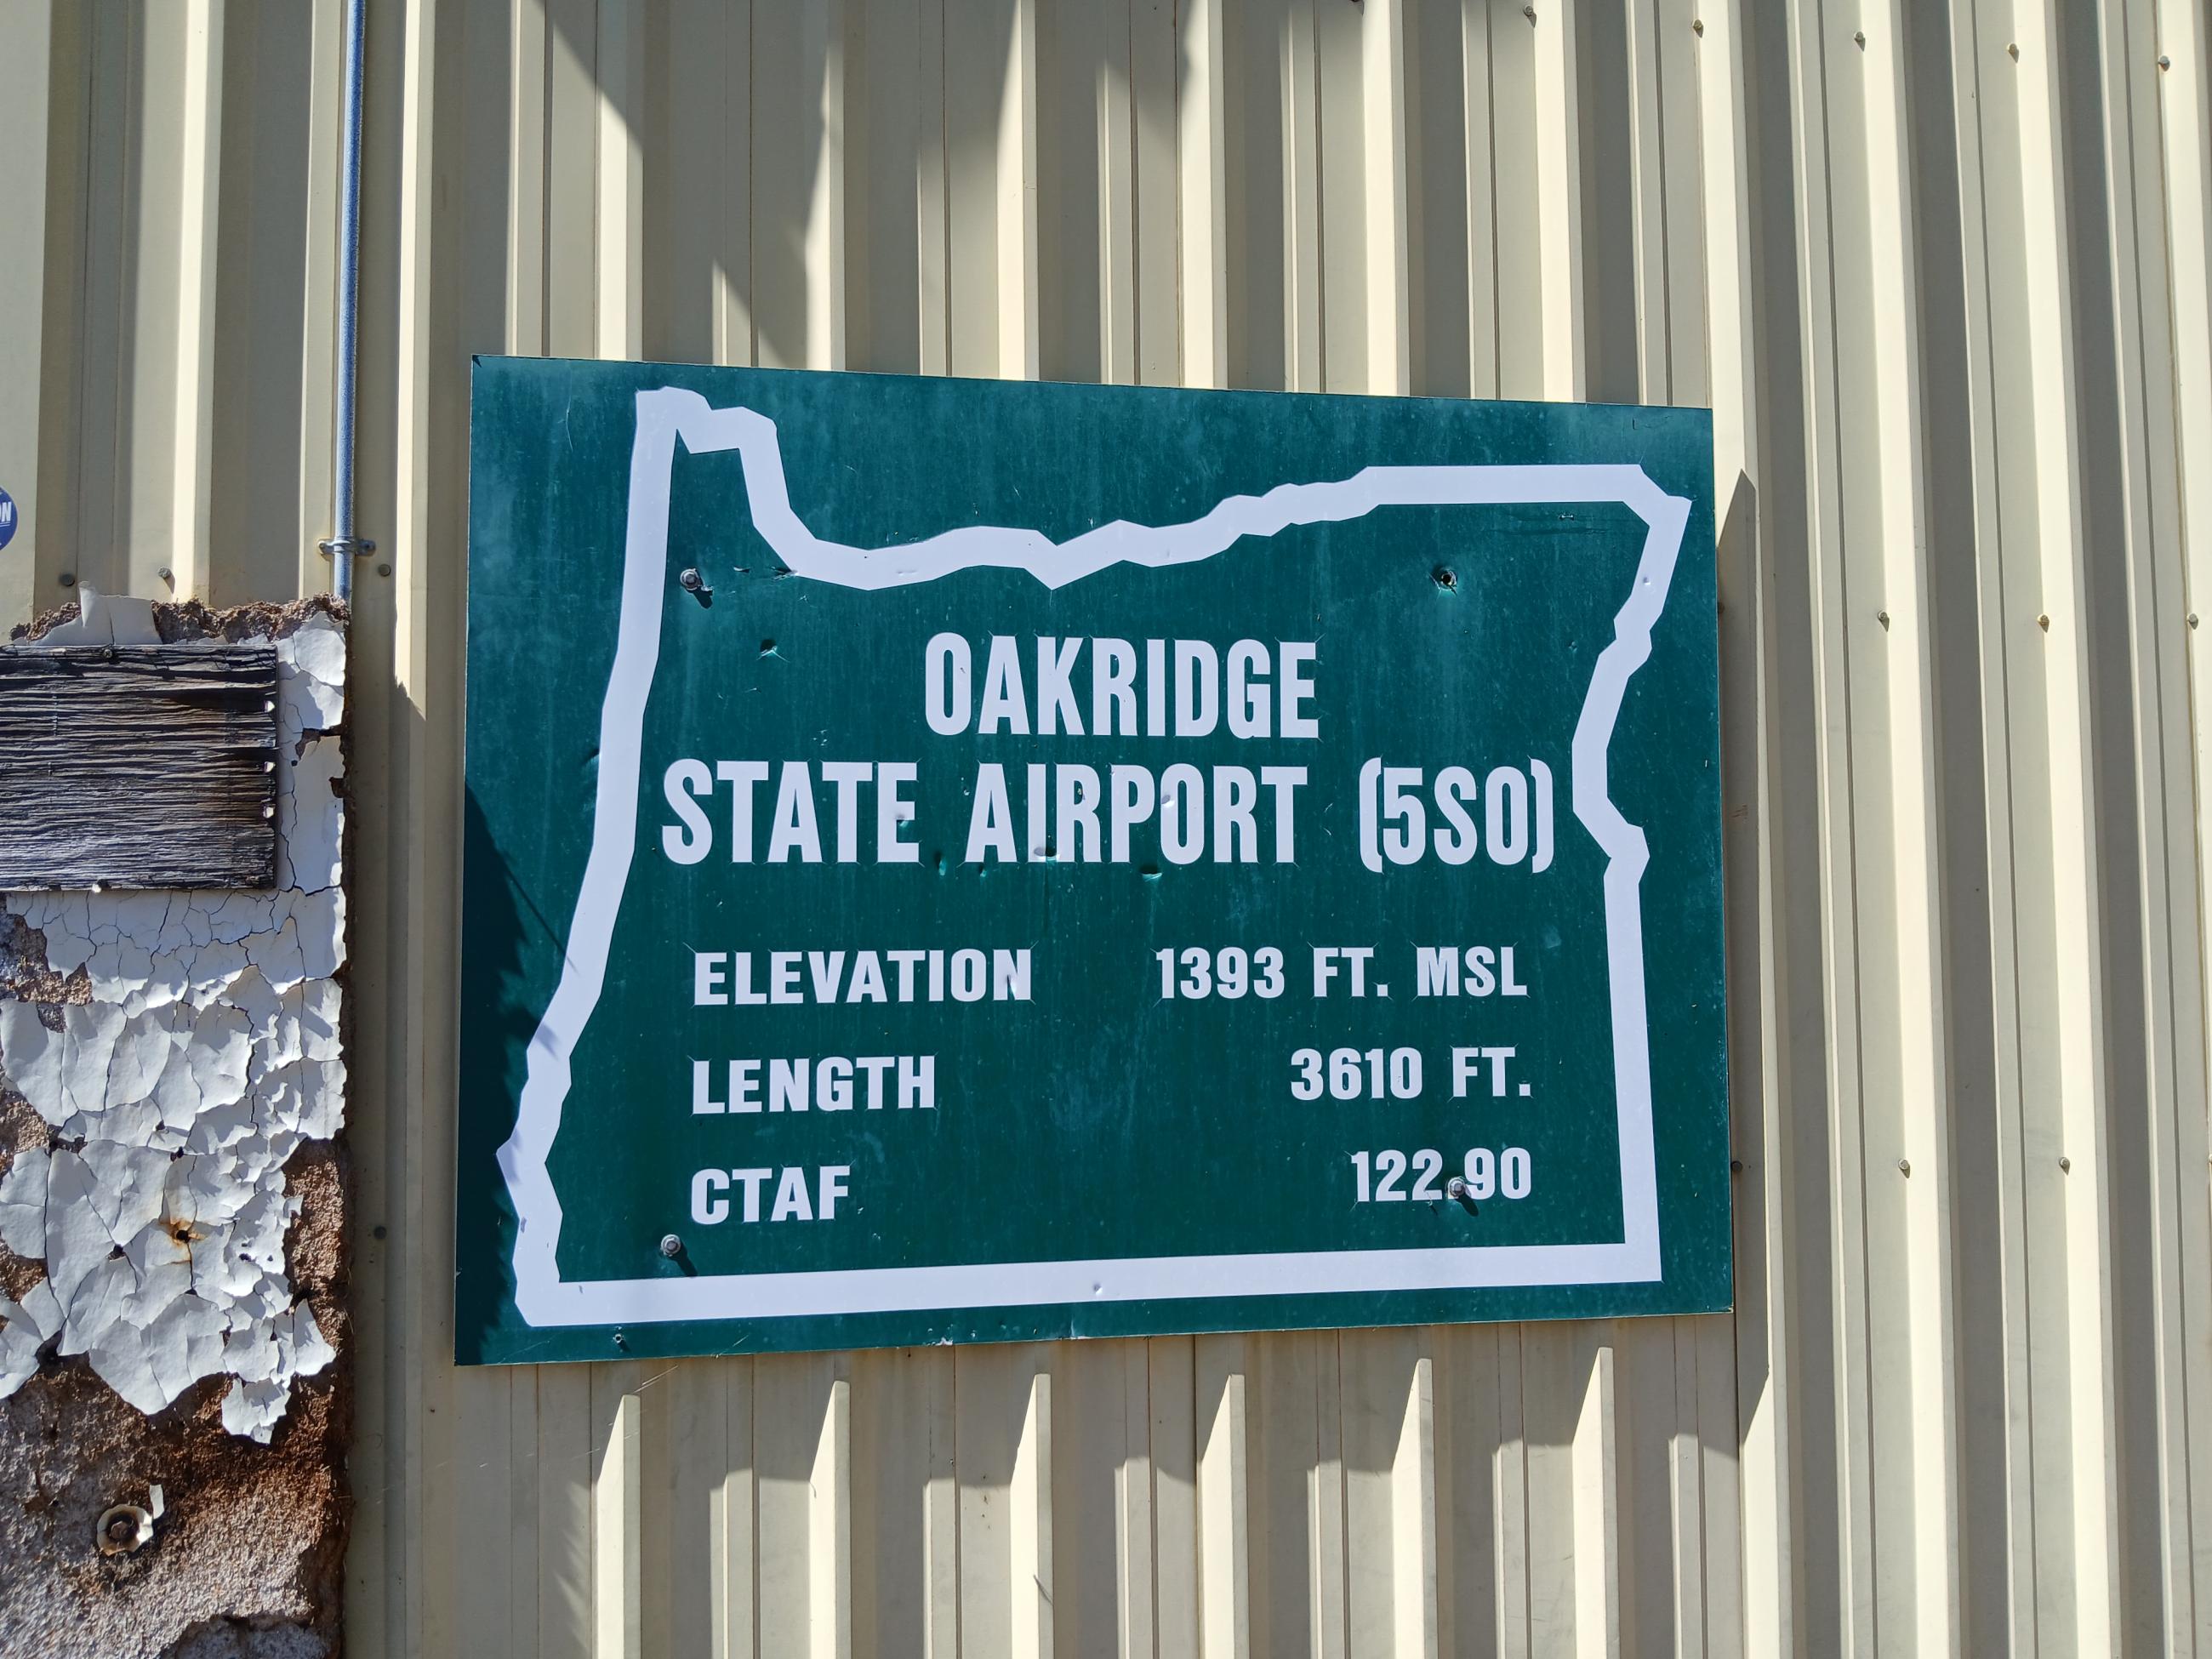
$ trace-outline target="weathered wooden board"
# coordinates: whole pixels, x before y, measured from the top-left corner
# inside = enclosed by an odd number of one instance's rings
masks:
[[[82,887],[264,889],[275,885],[276,651],[269,642],[0,650],[0,890]]]

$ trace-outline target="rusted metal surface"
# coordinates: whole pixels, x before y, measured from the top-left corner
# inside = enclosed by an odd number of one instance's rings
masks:
[[[276,655],[270,643],[222,643],[0,650],[0,890],[89,887],[267,890],[276,878],[275,778]]]

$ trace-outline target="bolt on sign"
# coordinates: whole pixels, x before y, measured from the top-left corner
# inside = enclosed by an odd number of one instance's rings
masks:
[[[479,359],[473,380],[457,1351],[465,1363],[1721,1309],[1730,1296],[1711,437],[1703,411],[1098,387],[644,365]]]

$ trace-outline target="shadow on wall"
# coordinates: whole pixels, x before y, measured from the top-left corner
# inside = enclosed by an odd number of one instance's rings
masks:
[[[501,1071],[501,1058],[523,1054],[536,1025],[531,1009],[541,1006],[546,994],[509,989],[524,980],[526,937],[557,962],[567,924],[515,886],[472,791],[465,794],[463,864],[476,878],[465,886],[465,926],[476,943],[460,986],[459,1091],[465,1097],[512,1103],[519,1101],[522,1079]],[[462,1112],[455,1190],[489,1190],[500,1195],[492,1206],[459,1206],[459,1221],[438,1215],[425,1218],[428,1227],[456,1226],[457,1263],[499,1263],[497,1282],[473,1283],[457,1272],[454,1307],[456,1346],[472,1349],[495,1322],[497,1305],[514,1295],[510,1235],[504,1240],[494,1236],[496,1228],[513,1225],[513,1212],[496,1161],[497,1150],[514,1127],[511,1110]]]
[[[509,181],[511,247],[520,293],[504,343],[475,343],[477,349],[902,370],[947,367],[924,331],[948,335],[952,368],[976,374],[996,370],[998,342],[988,324],[997,289],[995,161],[1017,48],[1015,0],[945,7],[941,21],[908,3],[852,4],[833,32],[823,8],[764,4],[653,9],[635,21],[580,0],[550,0],[542,18],[472,8],[461,27],[503,35],[505,51],[457,53],[454,62],[513,65],[502,84],[481,75],[467,94],[495,164],[510,125],[544,126],[547,143]],[[634,142],[643,197],[635,349],[624,345],[623,307],[609,304],[597,238],[605,151],[569,151],[595,124],[574,118],[596,106]],[[902,167],[912,178],[893,201],[871,189]],[[958,317],[945,306],[948,286],[973,297]],[[942,77],[915,71],[936,58]],[[925,249],[926,226],[943,240]]]

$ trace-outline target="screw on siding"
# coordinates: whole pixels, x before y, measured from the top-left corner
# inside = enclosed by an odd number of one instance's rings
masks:
[[[665,1258],[676,1261],[682,1254],[684,1247],[679,1237],[672,1233],[662,1237],[659,1244],[659,1253]]]
[[[1703,19],[1693,19],[1692,26],[1693,33],[1700,37],[1705,32],[1705,24]]]
[[[2070,1158],[2062,1154],[2058,1160],[2058,1166],[2062,1173],[2070,1173],[2071,1165]]]
[[[1741,1159],[1731,1159],[1729,1167],[1732,1174],[1741,1174],[1745,1167]]]
[[[2009,57],[2016,62],[2020,57],[2020,49],[2017,43],[2008,43],[2007,48]]]
[[[1901,1158],[1897,1162],[1897,1167],[1900,1174],[1905,1176],[1909,1177],[1911,1174],[1911,1165],[1909,1160]]]
[[[2197,614],[2193,611],[2187,615],[2186,619],[2187,626],[2193,629],[2199,626],[2199,619]]]
[[[1523,14],[1527,20],[1533,23],[1536,21],[1537,15],[1534,8],[1531,5],[1523,7]]]
[[[2171,58],[2166,55],[2161,53],[2156,60],[2159,67],[2163,70],[2170,70],[2172,66]]]
[[[1886,631],[1891,627],[1891,616],[1886,610],[1877,613],[1877,620]]]
[[[59,574],[57,579],[59,586],[64,588],[73,587],[76,582],[76,578],[74,573],[65,571]]]
[[[1867,41],[1867,37],[1863,31],[1856,31],[1854,35],[1855,43],[1862,49],[1865,47]]]
[[[165,583],[173,586],[175,580],[174,574],[172,568],[167,566],[157,568],[157,577]]]
[[[2037,617],[2037,624],[2041,630],[2048,632],[2051,624],[2051,620],[2048,613],[2039,613]]]
[[[389,562],[379,564],[376,568],[378,576],[388,578],[392,574],[392,567]]]

